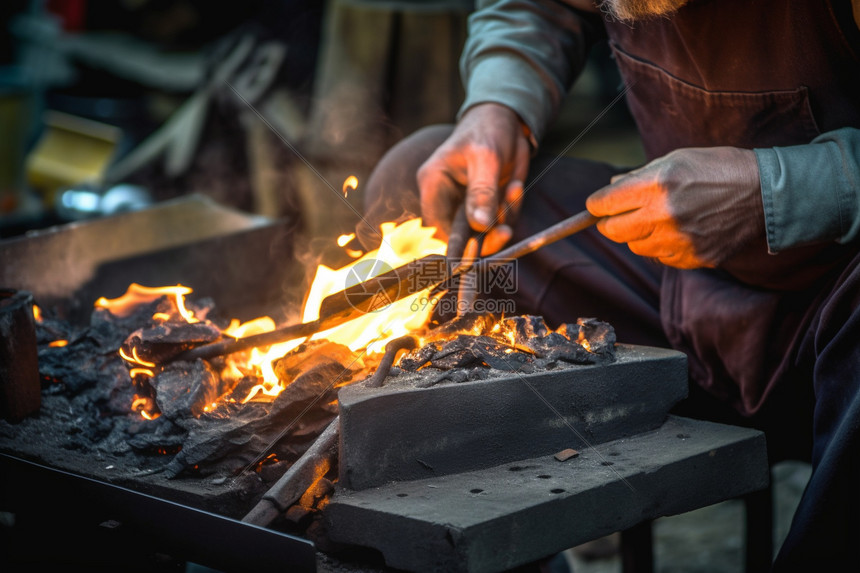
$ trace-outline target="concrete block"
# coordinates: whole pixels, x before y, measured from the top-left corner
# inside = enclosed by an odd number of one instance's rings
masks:
[[[770,481],[764,434],[754,430],[671,416],[658,429],[583,449],[579,456],[560,463],[551,454],[485,469],[352,491],[339,487],[325,511],[330,538],[341,543],[375,548],[382,553],[388,566],[407,571],[455,571],[489,573],[511,569],[647,520],[682,513],[765,488]]]
[[[592,445],[658,428],[665,420],[669,410],[688,394],[686,355],[667,349],[618,344],[616,362],[600,365],[570,365],[549,371],[526,374],[507,372],[504,376],[424,388],[405,387],[394,378],[381,388],[368,388],[359,383],[339,390],[340,428],[339,483],[348,489],[359,490],[391,482],[419,479],[491,467],[498,464],[555,453],[567,448],[582,450]]]

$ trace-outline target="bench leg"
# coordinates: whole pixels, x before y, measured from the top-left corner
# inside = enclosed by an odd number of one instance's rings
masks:
[[[746,519],[746,538],[745,573],[763,573],[771,570],[773,557],[773,510],[772,489],[770,486],[763,490],[751,493],[744,496]]]
[[[623,573],[653,573],[654,567],[652,521],[647,520],[621,532],[620,542]]]

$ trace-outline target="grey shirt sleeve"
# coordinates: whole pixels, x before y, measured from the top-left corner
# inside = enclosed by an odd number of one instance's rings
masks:
[[[532,132],[534,142],[540,140],[557,113],[563,98],[585,63],[589,33],[589,25],[580,13],[561,2],[549,0],[486,0],[477,2],[477,10],[469,17],[469,33],[460,61],[460,71],[467,96],[458,113],[458,118],[471,107],[480,103],[494,102],[510,107],[519,115]]]
[[[860,129],[842,128],[819,136],[808,145],[755,149],[759,170],[769,252],[775,253],[793,247],[830,241],[845,243],[857,240],[860,235]]]

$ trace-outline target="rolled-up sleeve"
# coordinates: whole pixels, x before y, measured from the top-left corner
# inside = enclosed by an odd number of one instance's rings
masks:
[[[498,0],[478,2],[477,9],[469,18],[469,33],[460,61],[461,75],[467,94],[457,118],[475,104],[492,102],[505,105],[517,112],[539,142],[558,111],[564,96],[584,66],[589,44],[598,32],[594,20],[561,2],[549,1]]]
[[[860,129],[842,128],[819,136],[808,145],[755,149],[759,168],[768,245],[770,252],[775,253],[794,247],[831,241],[847,243],[857,240],[860,233]]]

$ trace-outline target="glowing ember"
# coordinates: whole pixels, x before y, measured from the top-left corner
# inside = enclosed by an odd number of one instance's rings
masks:
[[[358,185],[358,180],[356,176],[350,175],[344,182],[342,188],[344,197],[347,197],[349,190],[355,190]]]
[[[345,247],[349,242],[355,239],[355,233],[351,233],[347,234],[340,235],[337,239],[337,245],[341,247]]]
[[[257,463],[254,471],[257,473],[260,473],[264,465],[269,465],[281,462],[280,461],[275,453],[271,453],[259,462]]]
[[[580,331],[578,337],[577,342],[587,350],[592,352],[591,347],[589,342],[586,338],[584,332]]]
[[[62,340],[56,340],[49,343],[49,347],[62,347],[67,346],[69,341],[61,339]]]
[[[34,319],[38,322],[42,322],[43,319],[42,316],[41,308],[34,304],[32,308]]]

